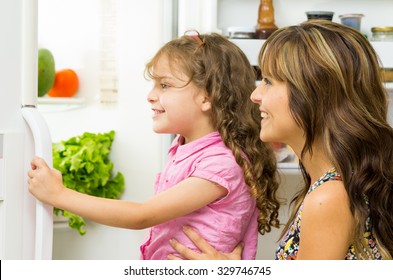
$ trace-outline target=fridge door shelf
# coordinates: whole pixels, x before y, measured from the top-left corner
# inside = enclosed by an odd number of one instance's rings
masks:
[[[53,215],[53,229],[57,231],[60,230],[69,230],[70,228],[68,224],[69,223],[68,219],[63,216]]]

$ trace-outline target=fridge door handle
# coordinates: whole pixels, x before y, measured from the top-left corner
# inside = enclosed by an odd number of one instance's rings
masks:
[[[36,204],[36,222],[35,245],[35,259],[52,259],[53,228],[53,207],[43,203],[37,199]],[[33,136],[35,148],[35,154],[44,159],[50,168],[53,168],[52,157],[52,142],[48,126],[42,116],[35,107],[22,107],[22,114],[24,119],[30,128]]]

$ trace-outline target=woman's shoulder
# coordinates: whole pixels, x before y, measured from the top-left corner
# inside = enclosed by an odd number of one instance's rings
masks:
[[[354,219],[351,210],[348,196],[342,181],[327,181],[313,191],[308,194],[304,200],[301,219],[301,235],[303,243],[303,252],[299,251],[302,255],[301,258],[308,258],[311,253],[312,249],[315,244],[320,244],[321,252],[320,258],[324,254],[333,254],[334,258],[338,258],[338,256],[346,253],[351,243],[354,226]],[[311,244],[311,246],[306,246]]]
[[[349,197],[342,181],[327,181],[306,196],[304,200],[302,218],[314,222],[322,222],[331,221],[333,225],[335,221],[349,224],[354,220],[350,208],[350,204]]]
[[[323,207],[332,208],[336,208],[343,205],[349,205],[349,198],[347,193],[343,182],[338,180],[331,180],[325,182],[317,188],[308,194],[304,200],[304,208],[319,208]]]

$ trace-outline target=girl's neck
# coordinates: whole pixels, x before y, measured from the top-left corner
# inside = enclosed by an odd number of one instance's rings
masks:
[[[211,128],[206,128],[204,129],[197,132],[199,133],[194,133],[191,135],[186,135],[188,136],[182,135],[183,141],[182,145],[190,143],[207,135],[216,131],[215,129]]]

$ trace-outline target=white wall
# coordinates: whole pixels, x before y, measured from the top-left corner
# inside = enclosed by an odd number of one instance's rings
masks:
[[[51,130],[53,141],[58,141],[87,131],[102,132],[114,129],[116,133],[111,155],[115,170],[123,173],[126,181],[125,192],[121,199],[142,201],[152,196],[155,176],[160,169],[161,151],[161,138],[152,131],[150,106],[145,99],[152,84],[144,79],[143,74],[145,64],[155,53],[163,42],[162,28],[166,28],[162,22],[163,0],[136,1],[118,0],[118,42],[119,96],[117,106],[103,106],[98,103],[98,97],[99,6],[100,0],[39,0],[39,45],[50,49],[54,55],[57,69],[66,68],[74,68],[80,79],[80,89],[76,97],[85,98],[87,107],[67,111],[66,106],[53,105],[49,106],[40,106]],[[75,230],[65,229],[57,229],[54,233],[54,259],[139,259],[139,247],[146,232],[112,228],[99,225],[88,221],[86,236],[80,236]]]

